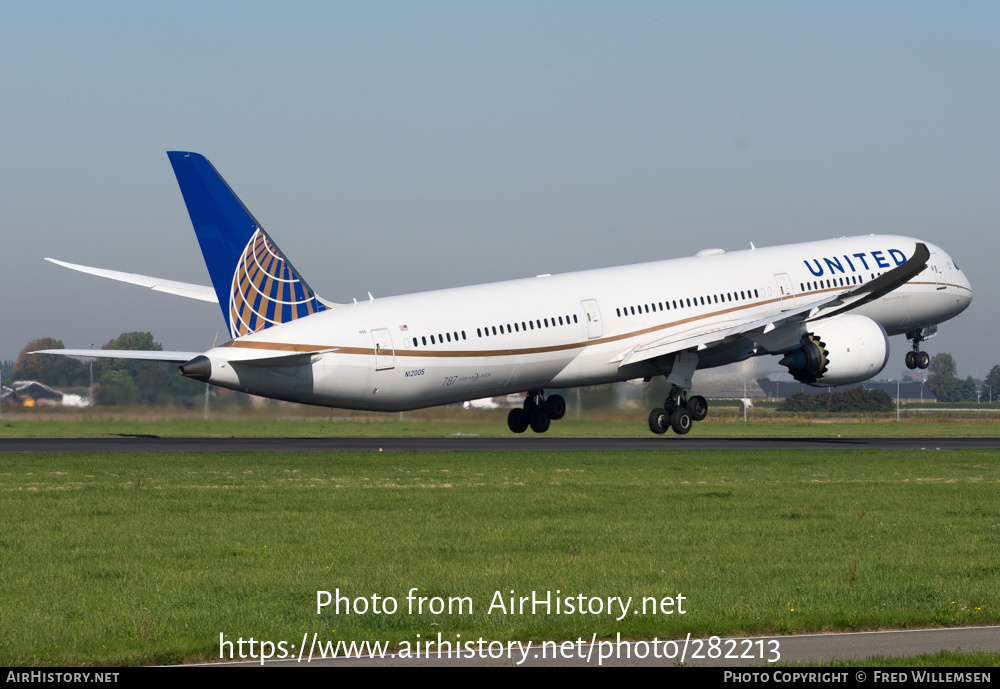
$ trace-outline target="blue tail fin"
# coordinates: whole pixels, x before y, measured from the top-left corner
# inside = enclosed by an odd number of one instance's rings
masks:
[[[207,159],[197,153],[172,151],[168,154],[196,233],[231,336],[236,338],[321,311],[327,308],[306,283]]]

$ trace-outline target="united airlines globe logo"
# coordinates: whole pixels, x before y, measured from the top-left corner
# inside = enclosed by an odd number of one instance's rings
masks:
[[[312,291],[300,278],[278,248],[261,229],[257,228],[244,250],[236,266],[230,295],[229,314],[230,335],[234,338],[239,337],[325,310]]]

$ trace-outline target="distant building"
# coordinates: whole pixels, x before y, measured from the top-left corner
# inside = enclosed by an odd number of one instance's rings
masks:
[[[698,379],[692,392],[709,399],[743,399],[744,397],[752,399],[761,399],[768,396],[760,384],[755,380],[745,381],[736,377],[721,377],[708,375]]]
[[[14,381],[9,388],[4,386],[2,390],[2,399],[4,403],[12,406],[33,407],[37,405],[62,406],[89,406],[89,400],[79,395],[68,395],[36,381]]]

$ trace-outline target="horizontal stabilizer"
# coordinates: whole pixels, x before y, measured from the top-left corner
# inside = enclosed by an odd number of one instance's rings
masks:
[[[167,362],[184,363],[203,353],[200,352],[166,351],[144,350],[108,350],[100,349],[96,350],[74,349],[52,349],[31,352],[31,354],[54,354],[75,357],[98,358],[111,358]]]
[[[213,287],[156,278],[138,274],[117,271],[74,264],[50,258],[45,258],[46,261],[77,271],[115,280],[147,287],[153,290],[218,304],[218,297]]]

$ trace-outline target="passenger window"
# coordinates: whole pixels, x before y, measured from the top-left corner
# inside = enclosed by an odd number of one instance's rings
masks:
[[[425,337],[421,337],[422,343],[425,347],[427,344],[427,338]]]
[[[558,316],[559,324],[561,327],[563,324],[563,320],[561,316],[559,318]]]
[[[451,335],[450,333],[446,333],[448,343],[449,342],[451,342]]]
[[[435,344],[435,338],[433,334],[431,337],[431,344]]]
[[[464,342],[466,339],[466,333],[463,329],[463,331],[461,331],[462,339]]]
[[[497,330],[496,326],[492,326],[492,329],[493,335],[497,335]]]
[[[499,326],[500,334],[504,334],[504,327],[502,324]]]
[[[478,337],[482,338],[482,332],[480,328],[477,328],[477,333]]]

